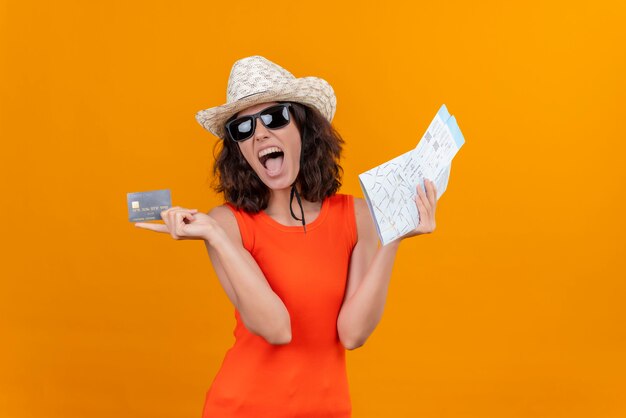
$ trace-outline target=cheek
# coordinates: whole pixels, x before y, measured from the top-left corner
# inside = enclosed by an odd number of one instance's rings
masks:
[[[247,161],[248,165],[252,166],[253,159],[252,150],[247,147],[243,146],[239,143],[239,150],[240,152],[243,156],[246,161]]]
[[[301,149],[300,145],[295,145],[292,150],[293,157],[293,161],[295,162],[299,162],[300,161],[301,153]]]
[[[302,144],[299,132],[297,128],[294,125],[291,133],[290,131],[290,149],[292,156],[292,161],[298,161],[300,160]]]
[[[302,150],[302,146],[301,142],[298,142],[295,146],[294,148],[295,152],[295,160],[300,161],[301,157]]]

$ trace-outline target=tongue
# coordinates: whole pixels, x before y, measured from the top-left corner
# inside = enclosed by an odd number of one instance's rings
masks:
[[[283,156],[279,156],[274,158],[269,158],[266,162],[265,166],[268,171],[271,172],[275,172],[281,167],[283,160]]]

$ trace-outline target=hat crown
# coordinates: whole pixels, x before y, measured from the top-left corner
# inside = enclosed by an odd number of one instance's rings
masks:
[[[233,64],[228,81],[227,92],[227,104],[255,94],[273,90],[292,82],[295,78],[290,72],[285,69],[261,56],[257,55],[240,59]]]
[[[316,109],[330,122],[333,118],[336,108],[336,97],[332,86],[324,79],[314,76],[295,78],[289,71],[259,55],[255,55],[238,60],[234,63],[231,69],[227,87],[226,104],[201,110],[196,113],[196,120],[206,129],[217,137],[226,138],[225,124],[228,119],[242,110],[257,104],[275,101],[293,101]]]

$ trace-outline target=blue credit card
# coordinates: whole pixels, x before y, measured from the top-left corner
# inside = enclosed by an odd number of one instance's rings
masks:
[[[159,190],[141,192],[127,193],[127,201],[129,221],[136,222],[154,220],[161,220],[160,212],[172,207],[171,202],[171,194],[169,189],[165,189]]]

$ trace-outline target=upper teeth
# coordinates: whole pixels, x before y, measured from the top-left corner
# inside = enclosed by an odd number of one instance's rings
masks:
[[[282,152],[282,150],[280,148],[276,147],[269,147],[259,152],[258,157],[260,158],[264,156],[265,155],[275,152]]]

